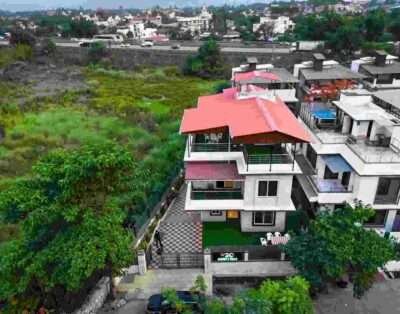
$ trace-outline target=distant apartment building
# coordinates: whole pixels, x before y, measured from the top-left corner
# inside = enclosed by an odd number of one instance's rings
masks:
[[[400,62],[398,62],[398,57],[386,54],[384,51],[376,51],[374,56],[366,57],[352,61],[351,66],[351,70],[356,73],[360,73],[366,76],[363,82],[368,90],[378,90],[398,88],[400,89]]]
[[[225,90],[219,94],[199,97],[197,107],[185,110],[180,127],[181,134],[187,135],[187,143],[184,157],[187,188],[185,210],[200,213],[202,222],[219,221],[239,225],[242,232],[283,232],[286,227],[286,214],[296,210],[291,198],[293,177],[302,173],[296,159],[296,153],[302,143],[309,143],[309,136],[305,129],[280,97],[257,85],[257,80],[236,80],[243,75],[254,72],[251,68],[247,72],[234,73],[234,86]],[[262,79],[260,84],[270,84]]]
[[[302,103],[299,120],[312,136],[311,143],[302,146],[302,154],[299,154],[297,160],[302,169],[302,174],[296,175],[294,182],[294,198],[296,206],[313,213],[323,210],[332,210],[346,202],[353,205],[357,200],[370,205],[375,209],[375,216],[367,222],[366,226],[389,231],[400,231],[400,121],[399,117],[400,99],[400,90],[383,91],[375,93],[363,89],[343,90],[339,99],[322,103],[315,102],[307,103]]]
[[[189,30],[192,34],[197,33],[201,33],[210,30],[211,23],[212,19],[212,15],[207,9],[204,5],[199,15],[191,17],[188,17],[176,16],[176,19],[182,30],[187,31]]]
[[[254,24],[253,25],[253,31],[256,32],[260,29],[261,25],[265,24],[269,24],[273,25],[273,32],[272,30],[273,35],[283,34],[288,31],[292,30],[294,28],[295,24],[289,17],[285,16],[280,16],[276,18],[270,17],[272,16],[264,16],[260,17],[260,23]]]

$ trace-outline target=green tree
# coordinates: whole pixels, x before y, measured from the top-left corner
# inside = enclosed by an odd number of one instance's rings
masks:
[[[365,25],[365,39],[368,41],[378,41],[378,40],[383,34],[385,27],[385,12],[382,10],[374,10],[376,11],[369,12],[365,19],[364,23]]]
[[[36,39],[33,34],[28,31],[19,28],[15,28],[11,30],[10,44],[13,45],[26,45],[31,47],[32,48],[34,47],[36,43]]]
[[[0,193],[0,217],[2,223],[19,223],[20,231],[16,238],[0,245],[0,299],[4,300],[34,298],[47,307],[61,309],[66,294],[76,292],[96,273],[116,274],[131,262],[133,257],[131,249],[132,235],[122,227],[125,215],[122,209],[118,207],[114,197],[126,190],[127,174],[131,172],[135,166],[130,154],[121,148],[111,145],[83,147],[74,151],[59,150],[51,153],[34,166],[31,177],[18,180],[7,189]]]
[[[250,289],[240,294],[234,298],[233,303],[229,310],[229,314],[255,313],[272,314],[272,303],[268,298],[267,300],[263,294],[257,289]]]
[[[342,54],[346,56],[350,55],[354,52],[360,49],[363,39],[361,34],[359,30],[356,26],[349,24],[341,26],[334,32],[328,34],[327,41],[327,46],[333,50],[336,53]]]
[[[372,280],[376,273],[378,267],[382,267],[385,263],[395,257],[394,245],[392,241],[381,237],[373,231],[361,227],[375,212],[371,209],[358,202],[353,209],[349,204],[332,212],[323,212],[312,222],[308,231],[292,238],[282,249],[291,257],[292,264],[299,270],[300,274],[310,282],[314,288],[320,288],[330,279],[338,279],[348,273],[353,280],[353,295],[360,299],[372,284]]]
[[[196,75],[205,78],[219,78],[223,77],[225,69],[225,65],[221,54],[220,49],[216,41],[212,39],[209,39],[199,48],[198,53],[194,56],[189,56],[186,61],[184,68],[184,74],[192,75]]]
[[[90,62],[96,63],[100,61],[105,57],[107,56],[107,49],[105,44],[106,43],[97,41],[98,42],[95,42],[91,43],[88,51],[88,55]]]

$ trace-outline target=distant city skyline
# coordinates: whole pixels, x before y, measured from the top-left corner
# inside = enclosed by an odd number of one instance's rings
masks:
[[[0,9],[8,11],[28,11],[48,9],[53,9],[62,7],[69,8],[77,8],[82,7],[86,9],[95,9],[100,7],[108,9],[116,9],[122,6],[124,8],[136,8],[140,9],[149,8],[158,5],[165,7],[171,6],[186,7],[192,6],[196,7],[204,5],[220,5],[227,4],[231,5],[240,4],[248,4],[260,2],[269,2],[264,0],[205,0],[148,0],[71,0],[67,1],[57,0],[0,0]]]

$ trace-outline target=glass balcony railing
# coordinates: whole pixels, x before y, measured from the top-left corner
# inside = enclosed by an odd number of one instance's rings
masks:
[[[191,195],[191,199],[194,200],[230,200],[243,199],[243,194],[242,190],[237,190],[230,189],[228,190],[192,190]]]

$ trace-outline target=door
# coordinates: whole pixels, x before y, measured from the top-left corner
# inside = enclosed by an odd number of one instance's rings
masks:
[[[342,178],[341,182],[343,186],[347,188],[349,184],[351,172],[343,172],[342,177]]]
[[[234,221],[238,221],[240,218],[240,211],[236,210],[229,210],[226,212],[226,216],[227,220]]]

